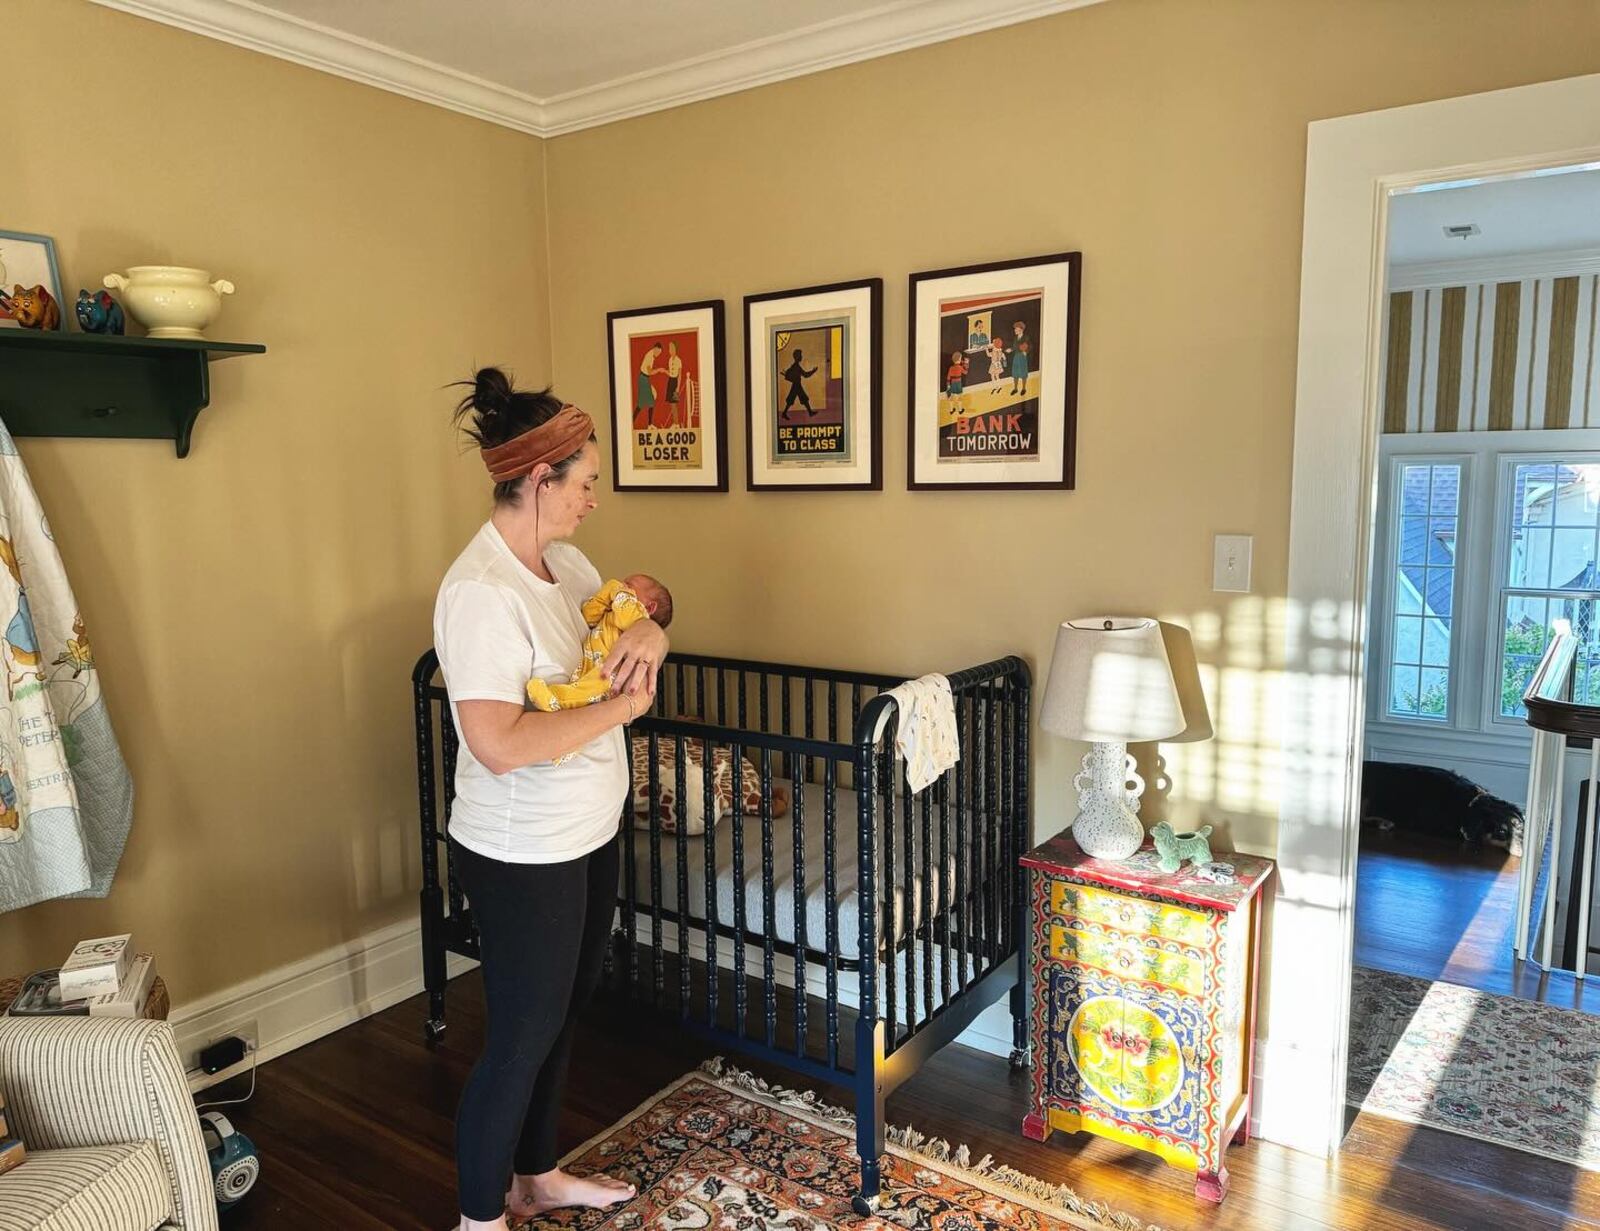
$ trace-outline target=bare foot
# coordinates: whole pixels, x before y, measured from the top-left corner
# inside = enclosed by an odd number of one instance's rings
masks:
[[[604,1175],[576,1176],[558,1169],[536,1176],[515,1176],[507,1200],[508,1213],[513,1220],[526,1219],[553,1209],[573,1206],[595,1208],[604,1208],[629,1200],[637,1194],[632,1184]]]

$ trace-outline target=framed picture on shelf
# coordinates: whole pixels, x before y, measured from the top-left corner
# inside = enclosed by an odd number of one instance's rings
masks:
[[[58,306],[63,304],[63,295],[53,240],[45,235],[0,230],[0,328],[22,328],[9,299],[16,287],[29,291],[42,285]],[[65,308],[58,308],[63,313],[59,327],[65,329]]]
[[[727,491],[724,304],[718,300],[608,313],[614,487],[617,491]]]
[[[751,490],[881,490],[882,280],[870,279],[745,297],[746,341],[747,486]]]
[[[908,487],[913,490],[1014,489],[1069,489],[1073,487],[1081,272],[1081,253],[1067,253],[913,274],[910,279],[908,457]]]

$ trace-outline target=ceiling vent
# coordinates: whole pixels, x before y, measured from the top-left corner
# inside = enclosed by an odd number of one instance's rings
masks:
[[[1473,223],[1446,225],[1442,228],[1446,238],[1465,239],[1481,234],[1479,226]]]

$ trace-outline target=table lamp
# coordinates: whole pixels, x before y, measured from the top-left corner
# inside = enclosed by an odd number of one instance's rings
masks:
[[[1050,733],[1091,744],[1080,773],[1072,780],[1079,796],[1079,811],[1070,828],[1075,841],[1091,857],[1112,860],[1128,859],[1144,844],[1145,830],[1137,815],[1144,784],[1126,745],[1168,739],[1185,731],[1186,723],[1158,621],[1123,617],[1098,617],[1066,621],[1060,625],[1042,703],[1040,725]]]

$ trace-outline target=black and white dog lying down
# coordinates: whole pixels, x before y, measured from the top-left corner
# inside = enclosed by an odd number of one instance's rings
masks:
[[[1516,857],[1522,855],[1524,819],[1520,808],[1485,791],[1463,775],[1442,768],[1402,763],[1364,761],[1361,792],[1363,823],[1436,837],[1459,838],[1471,846],[1491,845],[1503,848]]]

